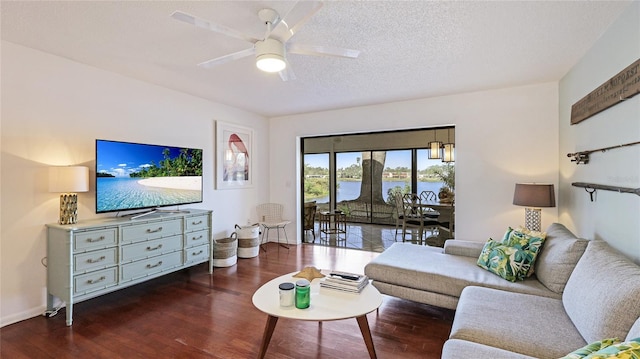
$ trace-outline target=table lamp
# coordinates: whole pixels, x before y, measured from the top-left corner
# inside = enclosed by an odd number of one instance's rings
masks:
[[[513,205],[525,206],[525,228],[534,231],[541,231],[541,207],[555,207],[554,184],[521,183],[517,183],[515,186]]]
[[[60,198],[60,213],[59,224],[73,224],[77,223],[77,209],[78,199],[77,192],[87,192],[89,188],[89,172],[88,167],[76,166],[69,166],[65,167],[49,167],[49,192],[56,192],[61,193]]]

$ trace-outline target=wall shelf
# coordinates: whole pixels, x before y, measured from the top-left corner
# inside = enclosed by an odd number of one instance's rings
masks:
[[[586,192],[589,193],[592,203],[594,199],[593,193],[594,194],[596,190],[601,190],[612,191],[622,193],[630,193],[635,194],[640,196],[640,188],[633,188],[613,186],[581,182],[574,182],[571,186],[585,188]]]

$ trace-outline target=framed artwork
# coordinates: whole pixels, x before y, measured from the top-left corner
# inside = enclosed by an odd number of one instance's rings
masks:
[[[248,188],[253,186],[253,167],[252,163],[254,155],[253,140],[253,130],[248,128],[219,121],[216,121],[216,179],[217,189]]]

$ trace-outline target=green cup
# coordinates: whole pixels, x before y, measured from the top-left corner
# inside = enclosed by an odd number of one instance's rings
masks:
[[[307,309],[310,305],[310,282],[305,279],[301,279],[296,281],[295,296],[295,304],[296,308],[301,309]]]

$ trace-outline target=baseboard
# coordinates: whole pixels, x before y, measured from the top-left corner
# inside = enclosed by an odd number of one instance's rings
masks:
[[[39,306],[41,307],[34,308],[18,313],[13,314],[6,316],[2,316],[0,319],[0,328],[9,325],[25,320],[33,318],[38,316],[42,316],[46,309],[46,306]]]

